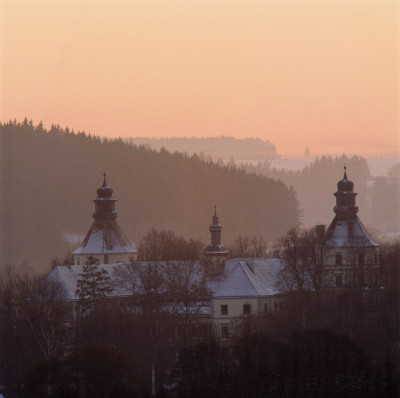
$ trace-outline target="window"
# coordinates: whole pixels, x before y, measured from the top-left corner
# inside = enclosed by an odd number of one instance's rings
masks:
[[[228,305],[221,305],[221,315],[228,315]]]
[[[250,315],[251,311],[251,307],[250,304],[244,304],[243,307],[243,314],[246,315]]]
[[[268,304],[265,303],[264,306],[264,312],[267,313],[268,311]]]
[[[377,264],[378,264],[378,255],[376,251],[374,253],[374,263]]]
[[[224,338],[228,338],[229,336],[229,325],[227,324],[222,324],[221,327],[221,337]]]
[[[360,265],[364,265],[364,254],[359,254],[358,259],[359,266]]]
[[[342,263],[342,255],[340,254],[336,254],[335,260],[335,264],[338,265],[340,265],[341,267]]]
[[[342,275],[337,275],[336,278],[336,287],[342,287],[343,284]]]
[[[80,265],[80,257],[77,257],[76,260],[76,264],[79,265]]]
[[[104,264],[108,264],[109,260],[109,259],[108,255],[104,255]]]

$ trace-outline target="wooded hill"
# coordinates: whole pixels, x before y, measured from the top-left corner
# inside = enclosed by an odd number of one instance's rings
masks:
[[[224,167],[200,160],[196,155],[189,157],[180,153],[170,153],[165,150],[158,152],[139,146],[133,146],[120,140],[107,140],[53,125],[48,132],[41,123],[36,126],[26,120],[22,123],[12,122],[1,124],[1,263],[20,264],[25,261],[35,265],[41,264],[47,267],[53,256],[63,256],[68,249],[74,249],[62,237],[68,234],[85,234],[91,225],[96,190],[102,183],[102,173],[106,170],[108,183],[113,189],[120,224],[132,242],[137,242],[153,227],[160,230],[170,229],[187,238],[202,238],[205,243],[209,240],[208,227],[216,204],[223,227],[223,242],[230,243],[239,235],[261,235],[266,239],[274,239],[299,222],[299,210],[295,192],[287,188],[284,184],[262,176],[250,175],[236,168]]]
[[[220,136],[218,137],[182,137],[160,138],[137,137],[125,139],[128,142],[135,145],[144,145],[153,149],[158,150],[164,148],[172,152],[176,151],[181,152],[185,152],[191,155],[195,153],[202,153],[206,156],[210,156],[215,160],[219,159],[226,160],[232,159],[245,160],[262,160],[275,159],[279,156],[277,155],[275,145],[270,142],[256,138],[237,139],[233,137]]]

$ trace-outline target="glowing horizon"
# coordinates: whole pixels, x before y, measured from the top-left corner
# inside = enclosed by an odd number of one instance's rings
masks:
[[[1,4],[1,56],[0,121],[32,119],[36,125],[41,119],[48,128],[52,123],[106,137],[191,137],[232,136],[236,138],[255,137],[272,142],[280,155],[301,155],[308,146],[312,154],[400,154],[399,79],[399,3],[395,1],[249,1],[134,1],[54,1],[4,0]]]

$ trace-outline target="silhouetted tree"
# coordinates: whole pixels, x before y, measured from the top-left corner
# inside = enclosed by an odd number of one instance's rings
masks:
[[[98,303],[107,299],[113,290],[110,277],[107,270],[100,267],[98,260],[91,256],[89,256],[87,262],[82,266],[83,272],[79,276],[76,293],[78,297],[78,303],[82,311],[86,311],[88,309],[95,310]]]
[[[229,246],[230,257],[235,258],[235,257],[242,258],[247,258],[251,257],[256,258],[261,258],[266,256],[266,252],[268,247],[266,240],[262,236],[256,237],[242,236],[238,236],[235,240],[233,245]]]

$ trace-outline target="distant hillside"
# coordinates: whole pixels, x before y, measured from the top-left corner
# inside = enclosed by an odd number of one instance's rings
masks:
[[[223,227],[223,241],[228,243],[239,235],[262,235],[267,239],[273,239],[299,222],[299,212],[294,192],[290,190],[283,184],[261,176],[249,175],[240,170],[203,161],[196,155],[190,157],[182,154],[171,154],[164,150],[159,153],[141,146],[133,146],[120,140],[106,140],[54,126],[48,131],[25,120],[22,124],[13,122],[1,125],[1,246],[2,262],[17,264],[27,261],[36,264],[48,265],[52,256],[63,255],[69,246],[62,236],[86,233],[92,221],[93,203],[97,188],[101,185],[103,169],[107,171],[107,182],[113,187],[120,224],[131,240],[137,242],[153,227],[157,229],[172,229],[178,234],[187,237],[201,237],[206,243],[209,239],[208,230],[215,203],[217,205]]]
[[[255,138],[238,139],[231,137],[219,136],[221,137],[203,138],[198,138],[194,137],[190,138],[149,138],[143,137],[129,138],[125,141],[135,145],[144,145],[156,150],[164,148],[172,152],[176,151],[181,152],[185,152],[190,155],[201,152],[206,156],[210,156],[215,160],[218,158],[225,160],[233,158],[237,160],[263,160],[274,159],[278,157],[276,150],[275,145],[270,142]]]

